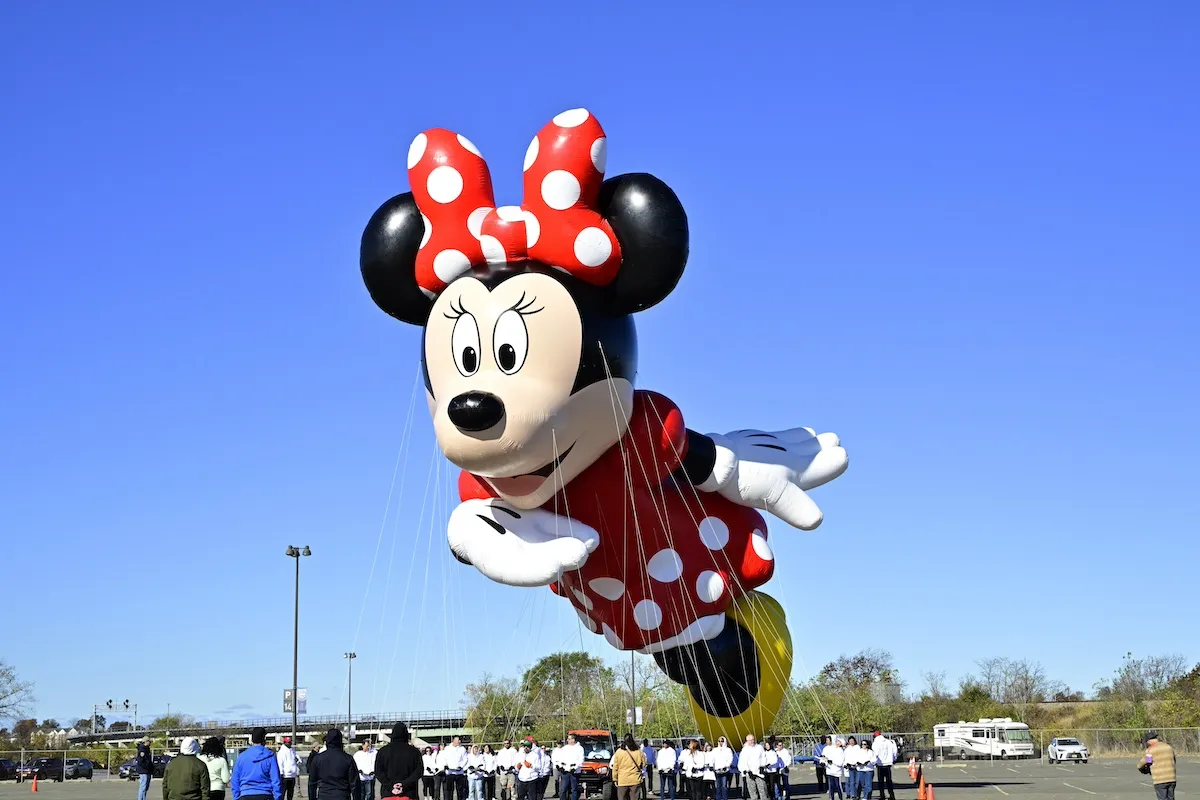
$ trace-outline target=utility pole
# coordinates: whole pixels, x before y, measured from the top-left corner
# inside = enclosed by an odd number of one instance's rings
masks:
[[[352,661],[358,656],[353,652],[346,652],[343,657],[347,659],[348,667],[347,700],[347,746],[352,742],[352,686]]]
[[[630,712],[631,734],[636,734],[637,715],[636,694],[636,681],[635,658],[636,651],[631,650],[631,701]]]

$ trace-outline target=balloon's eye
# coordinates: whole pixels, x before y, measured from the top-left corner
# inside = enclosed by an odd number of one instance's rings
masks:
[[[451,345],[456,366],[461,374],[468,377],[475,374],[479,367],[480,340],[478,326],[474,316],[465,312],[458,317],[453,328]]]
[[[516,310],[511,309],[501,314],[497,321],[494,332],[495,354],[497,364],[503,372],[510,375],[520,370],[524,363],[528,352],[528,332],[521,313]]]

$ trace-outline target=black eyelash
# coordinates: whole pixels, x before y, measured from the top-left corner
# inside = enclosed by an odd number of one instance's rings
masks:
[[[469,313],[462,304],[461,297],[451,301],[450,308],[450,313],[443,313],[443,316],[448,319],[457,319],[465,314]],[[459,304],[456,307],[455,303]]]
[[[533,310],[529,310],[537,301],[536,296],[529,298],[527,303],[524,291],[520,298],[510,309],[515,311],[523,316],[535,314],[544,310],[544,306]]]

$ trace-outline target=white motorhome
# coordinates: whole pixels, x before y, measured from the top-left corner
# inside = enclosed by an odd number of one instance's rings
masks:
[[[1034,744],[1027,724],[1014,721],[1010,718],[983,718],[976,722],[961,721],[936,725],[934,731],[934,745],[936,750],[946,757],[967,759],[972,758],[1032,758],[1034,754]]]

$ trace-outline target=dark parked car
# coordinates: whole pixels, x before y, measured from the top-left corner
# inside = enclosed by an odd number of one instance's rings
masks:
[[[118,777],[122,779],[136,779],[137,776],[136,771],[137,762],[136,758],[132,758],[120,765],[118,772]]]
[[[153,771],[152,778],[162,778],[166,768],[173,756],[165,755],[152,755]],[[138,780],[138,775],[136,766],[136,759],[132,759],[122,766],[119,773],[120,777],[126,777],[130,780]]]
[[[71,758],[66,760],[65,764],[64,775],[65,779],[92,779],[94,770],[92,762],[88,759],[82,758]]]
[[[0,780],[15,780],[17,777],[17,765],[8,759],[4,758],[0,758]]]
[[[25,780],[31,780],[35,777],[39,780],[51,780],[59,782],[64,781],[64,762],[62,758],[44,757],[35,759],[21,769],[21,777]]]

